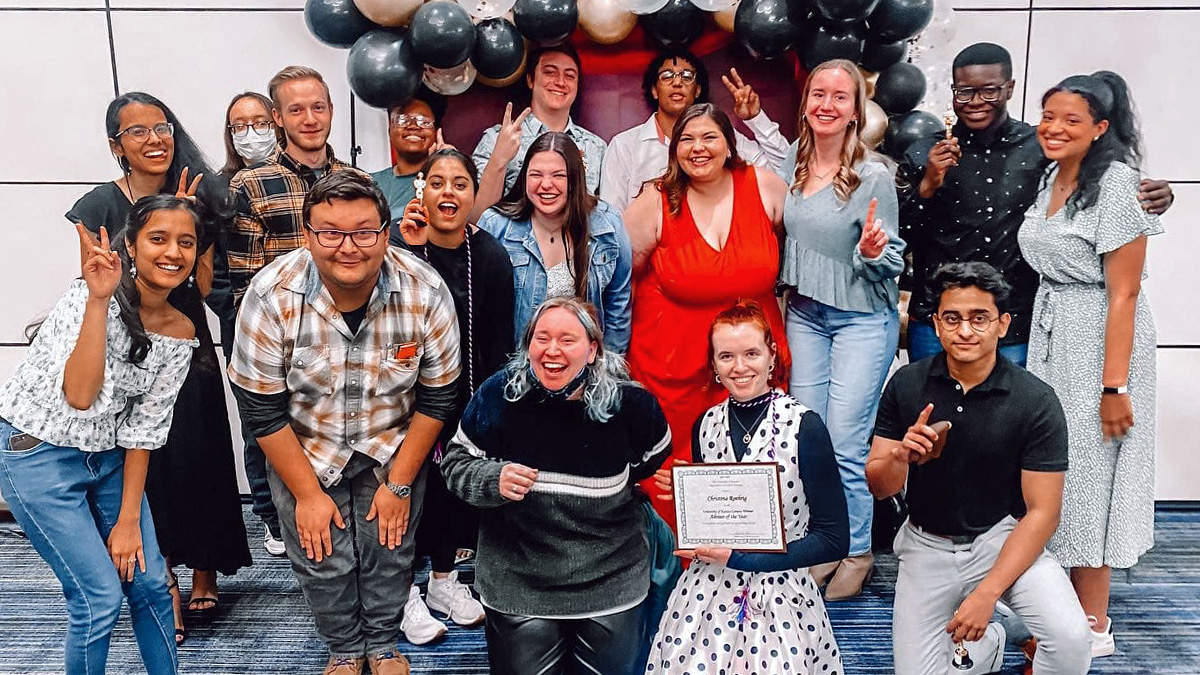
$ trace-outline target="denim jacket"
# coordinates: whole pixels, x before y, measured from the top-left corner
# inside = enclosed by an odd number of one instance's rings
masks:
[[[630,339],[632,254],[630,242],[620,215],[601,200],[589,216],[589,245],[590,257],[587,300],[597,308],[604,337],[605,349],[624,356]],[[479,220],[478,226],[496,237],[507,251],[513,266],[515,291],[515,342],[520,344],[525,327],[537,307],[547,298],[547,276],[546,269],[529,220],[515,221],[490,208]]]

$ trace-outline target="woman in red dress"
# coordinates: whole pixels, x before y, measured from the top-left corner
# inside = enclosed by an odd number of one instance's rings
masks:
[[[775,173],[748,165],[738,157],[733,129],[726,115],[709,104],[696,104],[686,110],[675,125],[669,145],[668,169],[660,179],[646,185],[624,214],[633,249],[634,281],[631,339],[627,356],[632,376],[658,398],[672,431],[672,459],[691,461],[691,430],[699,415],[728,396],[725,388],[710,382],[705,337],[713,318],[741,298],[753,298],[765,309],[774,335],[785,335],[783,319],[773,292],[779,271],[779,233],[787,185]],[[649,479],[641,484],[664,519],[675,528],[674,506]],[[771,379],[776,386],[786,386],[790,357],[786,342],[777,344],[781,366]]]

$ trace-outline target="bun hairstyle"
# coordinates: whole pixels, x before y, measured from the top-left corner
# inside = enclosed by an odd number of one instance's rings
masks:
[[[772,364],[774,368],[768,378],[768,385],[773,388],[786,388],[787,378],[779,358],[779,351],[768,319],[760,304],[756,300],[742,298],[738,300],[733,306],[717,314],[710,326],[707,338],[707,361],[711,373],[715,376],[716,372],[713,365],[715,361],[715,351],[713,345],[713,337],[716,329],[720,326],[734,326],[749,324],[761,331],[766,345],[772,352]],[[721,386],[710,380],[705,387],[714,388]]]
[[[1068,217],[1072,217],[1079,211],[1094,205],[1098,197],[1101,179],[1113,161],[1122,162],[1136,169],[1140,168],[1142,153],[1140,133],[1133,102],[1126,81],[1119,75],[1111,71],[1098,71],[1090,75],[1070,76],[1048,90],[1042,97],[1042,107],[1055,93],[1071,93],[1082,97],[1087,103],[1093,122],[1109,121],[1109,129],[1091,144],[1081,163],[1077,187],[1066,203]]]

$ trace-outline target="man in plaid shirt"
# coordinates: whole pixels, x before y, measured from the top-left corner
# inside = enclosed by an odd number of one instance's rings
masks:
[[[412,575],[413,543],[424,487],[424,462],[454,404],[460,367],[459,331],[451,293],[435,270],[410,253],[388,245],[389,210],[385,198],[367,175],[350,171],[332,173],[317,181],[303,204],[306,248],[281,256],[256,275],[244,294],[229,372],[244,420],[269,459],[269,480],[292,568],[331,653],[325,675],[358,675],[366,662],[372,675],[408,675],[408,661],[395,650]]]

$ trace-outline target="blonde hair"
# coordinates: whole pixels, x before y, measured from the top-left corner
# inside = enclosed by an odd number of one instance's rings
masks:
[[[320,83],[325,91],[327,102],[332,103],[329,88],[319,72],[307,66],[293,65],[284,68],[274,75],[268,83],[268,93],[273,105],[276,110],[280,110],[279,88],[287,82],[304,79],[313,79]]]
[[[818,73],[827,70],[840,69],[849,74],[855,85],[855,111],[857,118],[851,121],[845,130],[839,168],[833,179],[834,191],[840,201],[847,202],[854,191],[861,183],[861,179],[853,167],[867,156],[868,148],[860,136],[861,123],[865,119],[866,93],[866,83],[856,64],[846,59],[834,59],[820,64],[809,72],[801,99],[801,115],[799,120],[795,172],[790,190],[795,193],[802,189],[809,176],[809,163],[814,157],[816,144],[813,132],[804,113],[813,80]]]

